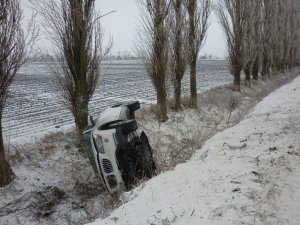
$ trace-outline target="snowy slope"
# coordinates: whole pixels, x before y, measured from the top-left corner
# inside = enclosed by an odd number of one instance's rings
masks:
[[[189,162],[177,166],[174,170],[162,174],[152,179],[143,186],[137,188],[127,195],[131,200],[112,213],[110,217],[103,220],[99,220],[89,225],[117,225],[131,225],[138,224],[142,225],[195,224],[299,224],[300,218],[300,113],[300,76],[292,82],[282,87],[271,94],[256,106],[252,112],[239,124],[216,135],[208,141],[195,155]]]

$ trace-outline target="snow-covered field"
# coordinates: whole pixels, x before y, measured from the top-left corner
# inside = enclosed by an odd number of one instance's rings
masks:
[[[238,124],[217,134],[205,143],[188,162],[177,166],[173,171],[165,172],[140,186],[123,196],[128,202],[120,207],[104,220],[99,220],[89,225],[133,225],[138,224],[142,225],[193,224],[285,224],[294,225],[299,224],[300,218],[300,118],[300,76],[291,83],[284,86],[272,93],[257,105],[250,114]]]
[[[47,63],[30,63],[23,67],[17,76],[10,90],[10,98],[4,113],[3,123],[4,135],[7,142],[13,142],[17,140],[35,141],[35,138],[45,135],[50,131],[58,131],[65,130],[74,126],[72,115],[62,104],[54,83],[49,73],[49,69]],[[142,65],[137,61],[105,61],[103,64],[103,70],[104,76],[100,85],[90,103],[89,109],[92,116],[97,116],[105,108],[118,102],[133,100],[139,100],[143,103],[147,103],[155,100],[155,93]],[[198,90],[204,90],[222,84],[231,80],[232,78],[228,71],[226,61],[218,60],[206,60],[198,62]],[[189,83],[188,76],[185,76],[183,83],[183,92],[188,91]]]

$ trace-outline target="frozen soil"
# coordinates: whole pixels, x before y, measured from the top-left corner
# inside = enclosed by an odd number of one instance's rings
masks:
[[[92,168],[87,159],[84,152],[77,143],[72,132],[49,133],[49,134],[30,143],[22,142],[13,142],[7,147],[9,159],[15,174],[15,178],[11,184],[0,189],[0,225],[20,224],[24,225],[39,224],[50,224],[84,224],[93,221],[97,218],[105,218],[116,208],[134,197],[128,193],[112,197],[106,192],[98,179],[94,174]],[[299,71],[294,71],[252,83],[252,88],[242,86],[242,93],[233,91],[230,85],[221,86],[199,94],[199,109],[190,109],[185,107],[187,100],[183,99],[184,111],[174,112],[170,109],[169,120],[165,123],[158,123],[155,117],[155,106],[142,105],[142,109],[138,112],[137,117],[141,130],[145,131],[155,152],[156,162],[159,172],[169,170],[191,158],[195,151],[203,146],[204,142],[218,132],[234,125],[240,121],[259,101],[273,90],[296,77]],[[143,182],[138,189],[144,186]]]

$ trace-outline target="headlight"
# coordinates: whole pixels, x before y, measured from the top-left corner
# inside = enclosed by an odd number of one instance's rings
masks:
[[[96,146],[96,150],[101,153],[103,154],[105,153],[102,141],[102,137],[98,135],[97,134],[95,138],[94,136],[94,141]]]

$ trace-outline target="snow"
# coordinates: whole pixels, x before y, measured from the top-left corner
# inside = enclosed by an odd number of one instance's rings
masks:
[[[68,131],[75,125],[71,112],[66,108],[56,87],[55,82],[50,73],[51,64],[43,62],[30,62],[22,67],[10,88],[8,101],[3,116],[3,132],[5,142],[13,144],[18,143],[30,143],[50,132],[63,132]],[[102,67],[103,77],[90,102],[89,107],[89,113],[93,116],[97,116],[106,108],[120,102],[140,100],[143,103],[150,104],[156,101],[156,94],[143,66],[140,61],[134,60],[124,60],[122,61],[104,61]],[[227,61],[223,60],[203,60],[198,61],[197,76],[197,89],[201,91],[221,85],[232,80],[232,77],[227,68]],[[189,93],[189,81],[188,76],[184,76],[182,83],[182,93]]]
[[[203,146],[205,141],[217,133],[236,124],[249,113],[258,102],[269,93],[280,86],[291,81],[299,74],[298,70],[265,79],[261,78],[257,81],[253,81],[251,89],[242,85],[242,93],[236,92],[231,89],[231,85],[224,85],[198,94],[199,110],[186,108],[187,101],[183,101],[184,110],[176,112],[168,111],[169,121],[160,124],[155,117],[155,106],[144,103],[136,115],[140,130],[137,132],[145,131],[154,150],[154,156],[158,172],[172,170],[175,166],[188,160],[190,164],[180,172],[169,176],[170,172],[162,174],[165,178],[154,178],[152,182],[140,181],[141,185],[131,192],[112,197],[106,192],[99,179],[95,176],[88,160],[76,142],[74,129],[66,123],[57,128],[47,126],[47,122],[43,123],[44,131],[36,129],[24,136],[15,134],[8,136],[10,140],[7,144],[7,156],[16,176],[14,180],[7,186],[0,188],[0,225],[17,224],[27,225],[36,224],[46,225],[53,224],[84,224],[93,222],[97,218],[104,218],[121,205],[132,200],[139,199],[148,185],[157,182],[155,188],[150,186],[153,199],[159,202],[159,206],[155,205],[145,197],[142,205],[146,203],[152,207],[153,211],[147,212],[147,208],[142,208],[141,224],[148,224],[144,222],[150,212],[149,222],[154,220],[153,224],[187,223],[178,219],[182,213],[179,208],[174,210],[162,207],[160,201],[164,201],[174,208],[168,201],[170,186],[179,182],[176,186],[185,193],[186,185],[191,178],[200,187],[189,185],[196,192],[192,197],[196,196],[201,199],[196,201],[185,200],[183,210],[187,215],[198,216],[199,210],[207,208],[198,202],[202,199],[215,204],[210,210],[220,207],[217,200],[224,197],[219,189],[218,195],[208,184],[213,185],[212,181],[217,180],[210,171],[217,171],[215,164],[221,164],[219,160],[210,162],[210,167],[205,163],[211,152],[215,154],[212,150],[198,150],[194,158],[190,160],[195,151]],[[223,189],[227,191],[227,198],[231,197],[230,193],[235,189],[234,193],[243,192],[248,184],[243,177],[239,182],[238,177],[225,182]],[[232,140],[221,146],[228,154],[239,149],[246,150],[249,145],[243,138],[242,142]],[[197,180],[190,176],[175,180],[179,173],[192,173],[192,164],[195,171],[203,171]],[[257,181],[261,178],[261,171],[252,169],[250,178]],[[287,120],[284,132],[290,131],[286,128],[290,125],[295,128],[297,119],[292,118]],[[164,179],[166,192],[165,199],[157,194],[163,186],[160,179]],[[266,121],[272,119],[273,114],[261,111],[265,115]],[[290,156],[299,154],[293,151],[295,144],[288,144],[291,150]],[[200,158],[201,168],[194,161],[198,153]],[[255,135],[260,139],[265,138],[261,132],[257,131]],[[61,200],[57,194],[59,190],[65,194]],[[202,198],[207,195],[213,196],[217,199]],[[277,152],[272,143],[270,152]],[[221,208],[216,210],[216,214],[224,213]],[[174,197],[172,205],[176,205],[178,199]],[[176,172],[186,164],[182,164],[175,169]],[[237,102],[237,107],[232,108],[232,102]],[[185,194],[181,194],[182,198],[190,198]],[[291,98],[289,94],[280,97]],[[119,217],[110,217],[114,220],[119,220]],[[27,122],[31,125],[35,127],[36,123]],[[273,107],[273,102],[269,102],[269,107]],[[30,136],[38,131],[39,135]],[[257,212],[258,218],[263,213]],[[48,133],[49,128],[54,133]],[[287,195],[291,189],[286,189]],[[135,223],[129,220],[128,224]],[[49,121],[45,117],[43,121]],[[13,138],[17,135],[17,141]],[[271,163],[276,164],[275,159]],[[207,185],[206,189],[201,185]],[[11,131],[16,130],[11,127]],[[158,216],[161,212],[163,216]],[[130,215],[130,219],[135,217]],[[239,168],[240,164],[235,167]],[[227,165],[227,161],[223,166]]]
[[[179,165],[172,171],[165,172],[145,183],[123,196],[128,202],[116,210],[108,217],[102,220],[98,220],[88,225],[107,225],[164,224],[291,224],[299,224],[300,218],[300,163],[299,159],[300,155],[300,76],[292,82],[278,89],[261,101],[246,118],[236,125],[217,134],[206,142],[204,146],[196,152],[190,161]]]
[[[62,225],[72,223],[83,224],[91,220],[90,217],[95,216],[99,217],[111,210],[105,208],[111,203],[111,198],[99,182],[98,176],[96,177],[88,160],[78,148],[74,135],[69,133],[49,133],[46,137],[36,140],[37,142],[27,144],[13,145],[10,150],[10,162],[16,177],[9,185],[0,188],[0,225],[15,225],[19,224],[26,225],[39,224],[43,225],[56,224]],[[53,188],[64,192],[64,197],[60,199],[55,198],[55,192],[50,192]],[[46,207],[52,214],[48,216],[42,215]],[[93,211],[94,208],[98,210]]]

